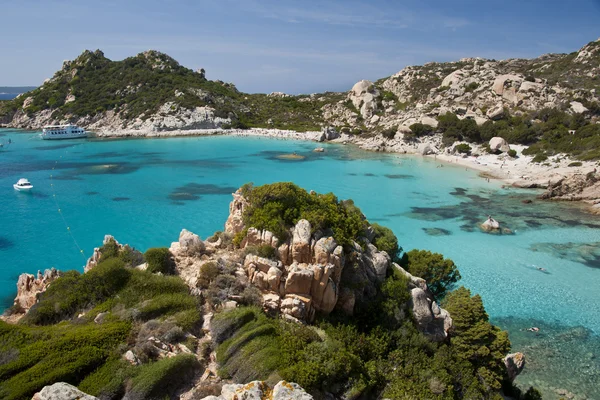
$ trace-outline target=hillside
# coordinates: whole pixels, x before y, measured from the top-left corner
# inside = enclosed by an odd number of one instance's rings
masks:
[[[547,54],[534,59],[510,59],[500,61],[469,57],[456,62],[436,63],[407,67],[392,76],[374,82],[360,81],[347,93],[330,93],[294,96],[278,93],[269,95],[240,93],[233,84],[207,80],[203,70],[193,71],[182,66],[169,56],[155,51],[148,51],[121,61],[111,61],[100,51],[85,51],[73,61],[65,62],[62,69],[40,87],[1,107],[2,122],[16,127],[37,128],[46,123],[72,121],[92,129],[133,129],[158,130],[227,127],[267,127],[317,131],[323,125],[332,125],[350,132],[376,132],[395,127],[407,128],[416,122],[437,126],[436,118],[449,112],[476,121],[479,126],[489,120],[498,120],[507,115],[524,115],[547,108],[570,112],[598,114],[600,109],[600,41],[595,41],[570,54]]]
[[[63,381],[101,399],[199,399],[221,393],[225,399],[238,398],[313,399],[425,398],[430,399],[501,399],[501,392],[523,400],[539,399],[534,388],[523,395],[511,383],[524,366],[523,354],[510,354],[509,335],[491,324],[480,297],[454,285],[461,277],[454,263],[439,254],[417,250],[402,254],[396,236],[387,228],[369,222],[351,200],[341,201],[332,194],[310,193],[289,182],[254,187],[247,184],[235,193],[224,230],[205,240],[184,229],[170,248],[154,248],[142,254],[108,236],[87,263],[85,273],[52,271],[36,276],[24,274],[20,277],[14,306],[0,323],[0,396],[5,399],[27,399],[45,386]],[[273,397],[241,395],[252,387],[268,393],[273,385]],[[42,394],[54,390],[76,390],[61,384],[42,390]],[[297,392],[297,397],[280,393],[283,387]]]
[[[216,128],[224,125],[237,127],[254,126],[267,126],[300,130],[313,129],[323,123],[320,110],[323,104],[337,97],[331,93],[316,98],[307,96],[249,95],[241,93],[231,84],[206,79],[203,70],[193,71],[182,66],[169,56],[155,51],[148,51],[121,61],[110,61],[100,50],[84,52],[74,60],[65,62],[60,70],[40,87],[14,100],[0,106],[0,122],[23,128],[37,128],[50,123],[73,122],[91,129],[136,129],[159,130]]]

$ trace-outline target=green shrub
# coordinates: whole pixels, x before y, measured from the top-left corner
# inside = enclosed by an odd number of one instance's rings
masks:
[[[169,274],[173,272],[174,267],[174,263],[172,259],[172,256],[168,248],[164,247],[160,248],[150,248],[145,252],[144,257],[147,263],[147,271],[155,273]]]
[[[0,366],[0,399],[16,399],[29,398],[44,386],[63,381],[76,385],[87,375],[102,365],[115,347],[126,339],[131,328],[130,324],[125,322],[104,323],[99,325],[94,324],[76,325],[65,323],[58,325],[41,327],[15,326],[0,322],[0,350],[4,353],[11,349],[17,349],[18,356]]]
[[[578,167],[582,166],[582,162],[572,162],[568,164],[568,167]]]
[[[470,154],[470,153],[472,149],[468,144],[462,143],[455,146],[455,151],[461,154]]]
[[[517,157],[517,153],[516,150],[512,149],[509,149],[507,153],[509,157],[515,158]]]
[[[69,271],[52,283],[40,297],[40,301],[33,306],[23,319],[24,323],[40,325],[45,325],[55,323],[65,318],[69,318],[86,308],[90,308],[106,300],[114,295],[126,285],[131,275],[130,271],[125,268],[122,261],[114,258],[102,262],[86,273],[82,275],[75,271]]]
[[[386,139],[390,139],[390,140],[394,138],[397,132],[398,128],[397,126],[391,126],[391,127],[383,129],[381,133]]]
[[[375,233],[373,244],[381,251],[385,251],[394,261],[398,256],[398,254],[402,249],[399,247],[397,238],[391,230],[376,223],[372,223],[371,226]]]
[[[245,254],[252,254],[261,257],[269,259],[277,259],[276,249],[272,246],[265,244],[264,245],[254,246],[247,246],[245,249]]]
[[[471,296],[470,290],[461,287],[446,296],[443,302],[443,306],[452,315],[453,323],[453,335],[451,341],[452,346],[459,357],[471,363],[475,367],[479,379],[487,386],[495,390],[499,390],[505,375],[505,367],[502,359],[511,350],[507,332],[503,331],[489,323],[489,319],[479,295]]]
[[[536,154],[532,160],[532,162],[539,163],[546,161],[549,158],[544,154]]]
[[[261,229],[266,229],[274,233],[278,238],[285,240],[289,234],[288,229],[292,227],[301,219],[305,219],[309,221],[313,230],[331,230],[336,241],[343,246],[363,236],[367,225],[365,218],[351,200],[345,201],[339,201],[332,193],[311,195],[303,189],[292,183],[283,182],[249,188],[247,198],[249,205],[244,212],[243,218],[246,226]]]
[[[180,354],[171,358],[165,358],[147,365],[140,366],[136,374],[131,381],[131,387],[127,394],[127,398],[131,400],[160,399],[169,398],[180,385],[193,377],[194,371],[198,369],[200,366],[195,356],[191,354]]]
[[[219,274],[220,270],[216,262],[211,261],[203,264],[200,268],[200,273],[198,279],[198,286],[205,289],[209,287],[210,283],[214,281]]]
[[[480,85],[476,82],[472,82],[467,85],[466,84],[465,91],[468,92],[472,92],[476,90],[479,86]]]
[[[113,399],[122,397],[125,393],[125,382],[133,374],[132,367],[127,362],[119,357],[112,357],[106,363],[83,379],[78,386],[79,389],[88,394],[100,398]]]
[[[401,265],[409,272],[413,275],[425,279],[430,290],[437,297],[443,297],[451,286],[460,280],[461,276],[456,266],[452,260],[444,258],[441,254],[423,250],[414,249],[405,254],[402,259]]]
[[[414,136],[417,137],[428,135],[434,132],[434,128],[432,126],[425,124],[420,123],[416,123],[411,125],[410,124],[409,128]]]

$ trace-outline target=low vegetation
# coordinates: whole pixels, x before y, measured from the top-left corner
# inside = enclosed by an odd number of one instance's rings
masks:
[[[185,332],[197,333],[201,319],[198,300],[188,294],[188,287],[177,277],[161,276],[127,267],[117,253],[108,258],[105,253],[100,264],[84,274],[72,271],[59,278],[41,295],[40,299],[18,325],[10,325],[0,321],[0,352],[2,359],[0,366],[0,397],[4,399],[27,399],[46,385],[61,381],[81,386],[87,393],[109,399],[117,398],[129,390],[134,398],[145,398],[150,393],[162,398],[171,390],[163,383],[173,381],[173,376],[182,376],[182,371],[195,368],[195,357],[177,357],[172,361],[159,361],[143,341],[136,342],[135,338],[139,330],[146,332],[152,327],[152,336],[174,340],[185,340]],[[148,367],[135,367],[121,360],[121,354],[128,348],[148,363]]]
[[[364,236],[368,223],[360,211],[351,200],[341,201],[332,193],[324,194],[310,194],[303,189],[290,182],[285,182],[255,187],[247,184],[243,189],[244,196],[248,199],[250,206],[246,208],[243,218],[246,226],[269,230],[279,238],[285,240],[289,233],[289,228],[293,227],[299,219],[307,219],[311,224],[312,230],[331,231],[338,244],[347,245],[352,241]],[[243,231],[238,237],[238,241],[246,235]]]

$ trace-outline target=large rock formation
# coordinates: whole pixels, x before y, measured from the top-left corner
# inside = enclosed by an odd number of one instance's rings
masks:
[[[40,294],[44,292],[53,281],[61,275],[60,271],[59,271],[54,268],[45,270],[43,274],[38,270],[37,276],[30,274],[24,273],[19,276],[17,283],[17,295],[15,298],[11,315],[3,316],[1,318],[6,321],[15,323],[26,314],[32,306],[36,304]]]
[[[525,366],[525,355],[520,352],[509,354],[503,359],[507,370],[508,376],[511,382],[521,373]]]
[[[63,382],[59,382],[52,385],[46,386],[39,392],[35,394],[32,398],[32,400],[99,400],[95,397],[87,394],[81,391],[74,386]]]
[[[600,174],[595,169],[585,174],[576,174],[563,178],[556,182],[550,184],[545,192],[539,196],[542,199],[567,200],[584,200],[592,203],[596,203],[600,202]]]
[[[252,254],[246,255],[243,262],[244,275],[252,285],[260,289],[263,295],[263,307],[268,313],[296,321],[311,322],[316,313],[328,314],[336,308],[352,316],[356,305],[372,299],[377,293],[377,287],[386,277],[387,271],[392,265],[409,278],[412,301],[410,305],[419,330],[432,339],[438,341],[445,340],[452,323],[449,314],[438,306],[423,279],[414,277],[394,263],[386,252],[380,251],[365,237],[363,247],[356,243],[345,251],[331,236],[319,231],[312,233],[310,221],[300,220],[290,230],[288,239],[282,243],[271,232],[248,228],[246,237],[241,242],[241,247],[267,245],[273,247],[276,259],[269,259]],[[245,228],[242,219],[244,209],[248,204],[239,191],[234,194],[226,229],[229,233],[242,232]]]
[[[435,341],[441,341],[446,340],[453,323],[451,316],[448,312],[437,304],[424,279],[415,277],[394,262],[393,267],[398,271],[409,279],[409,289],[411,292],[411,300],[410,305],[412,310],[412,314],[419,330],[431,339]]]
[[[273,400],[312,400],[313,398],[310,394],[306,393],[302,387],[295,383],[291,383],[284,381],[280,381],[271,389],[265,381],[254,381],[246,384],[228,384],[223,386],[221,392],[221,396],[207,396],[201,400],[264,400],[268,399]]]
[[[498,137],[493,137],[489,142],[489,146],[491,151],[498,152],[507,152],[511,149],[508,143],[504,138]]]

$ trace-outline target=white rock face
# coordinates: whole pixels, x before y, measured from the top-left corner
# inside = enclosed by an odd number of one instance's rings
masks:
[[[576,101],[572,101],[571,103],[570,101],[571,110],[575,113],[584,113],[588,111],[590,111],[581,103]]]
[[[377,110],[377,99],[379,96],[379,92],[371,81],[363,80],[356,83],[352,88],[348,96],[356,108],[360,110],[361,115],[365,120],[369,120]]]
[[[99,400],[95,397],[87,394],[81,391],[75,387],[69,384],[63,382],[59,382],[49,386],[45,386],[41,391],[37,393],[33,396],[32,400]]]
[[[490,139],[489,144],[490,149],[494,151],[507,152],[511,149],[508,143],[504,138],[498,137],[492,137],[494,138]]]
[[[221,392],[221,396],[207,396],[201,400],[263,400],[268,398],[274,400],[313,400],[313,397],[304,391],[304,389],[297,384],[284,381],[278,382],[271,390],[265,381],[254,381],[246,384],[228,384],[223,386]]]

